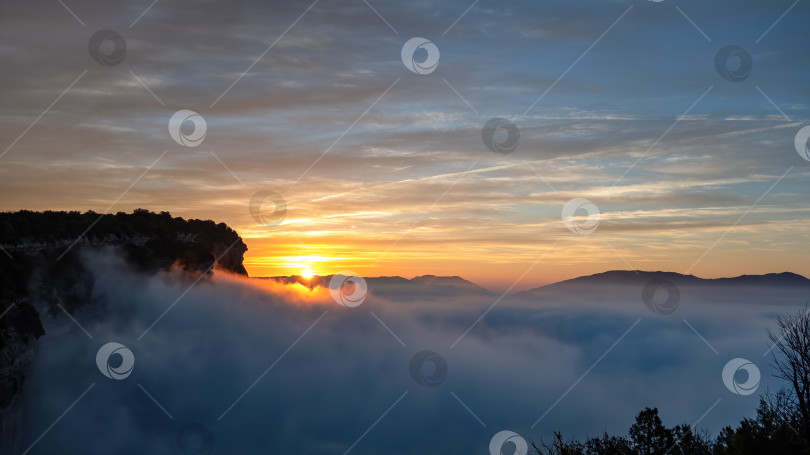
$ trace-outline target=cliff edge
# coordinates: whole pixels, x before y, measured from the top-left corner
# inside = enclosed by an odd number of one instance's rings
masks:
[[[21,211],[0,213],[0,412],[12,405],[33,362],[35,341],[45,333],[42,317],[46,312],[53,316],[64,310],[71,311],[91,304],[92,276],[84,267],[81,256],[84,251],[112,248],[137,269],[151,274],[177,265],[192,274],[208,273],[215,267],[232,273],[248,275],[242,263],[247,247],[237,233],[225,224],[211,221],[173,217],[167,212],[155,213],[138,208],[133,213],[99,214],[92,212]]]

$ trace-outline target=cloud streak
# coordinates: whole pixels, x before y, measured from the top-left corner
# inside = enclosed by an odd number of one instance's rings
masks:
[[[341,268],[362,268],[371,248],[386,247],[459,177],[466,175],[379,266],[380,274],[449,273],[444,257],[464,250],[430,254],[418,245],[446,240],[470,241],[468,231],[490,230],[474,239],[496,264],[510,261],[503,246],[504,232],[522,232],[558,221],[563,198],[599,195],[603,214],[685,210],[707,216],[690,227],[701,241],[714,242],[700,227],[719,223],[709,215],[713,207],[741,207],[761,194],[760,186],[792,165],[798,168],[765,199],[788,210],[803,204],[805,168],[792,146],[796,130],[807,122],[806,43],[791,38],[803,32],[802,14],[807,7],[800,3],[759,42],[754,42],[786,8],[756,1],[682,5],[684,11],[711,39],[710,43],[668,3],[590,2],[575,6],[561,1],[491,6],[480,2],[416,2],[406,9],[389,3],[286,2],[274,5],[248,0],[225,5],[214,2],[158,2],[144,14],[147,4],[103,5],[78,0],[65,3],[80,21],[58,3],[43,9],[15,1],[3,6],[0,55],[9,64],[0,81],[0,139],[10,146],[80,73],[88,71],[0,160],[0,191],[8,195],[0,209],[104,210],[164,149],[170,152],[119,204],[121,211],[141,207],[182,216],[222,220],[251,238],[250,265],[252,275],[290,274],[296,270],[263,266],[269,256],[301,256],[304,249],[340,250]],[[736,230],[750,243],[765,242],[797,272],[810,273],[804,260],[807,230],[763,236],[756,230],[763,220],[754,216],[743,219]],[[280,193],[290,203],[289,232],[270,231],[254,224],[245,207],[253,194],[266,188]],[[209,133],[199,148],[179,148],[167,134],[167,120],[179,109],[193,109],[206,119]],[[414,35],[431,39],[442,52],[436,74],[415,75],[399,59],[402,44]],[[481,127],[495,115],[512,120],[520,129],[520,143],[513,155],[492,155],[481,142]],[[712,64],[718,49],[731,42],[751,53],[755,68],[748,80],[736,84],[720,78]],[[103,68],[87,55],[88,38],[101,27],[117,31],[127,41],[127,52],[121,65]],[[724,273],[765,272],[757,255],[737,261],[706,262],[702,273],[737,267]],[[671,126],[686,107],[710,86],[714,87],[612,191],[605,191]],[[542,265],[528,278],[537,283],[600,270],[563,271]],[[603,230],[615,244],[635,232],[642,219],[633,224],[616,224]],[[512,269],[488,279],[484,273],[466,269],[464,275],[502,287],[514,277]],[[571,64],[632,4],[634,8],[560,80]],[[397,79],[398,83],[353,127],[348,127]],[[293,188],[293,183],[334,143],[334,147]],[[476,253],[452,264],[458,268],[485,257]],[[520,114],[553,84],[553,89],[526,115]],[[656,257],[662,268],[677,269],[682,263]],[[513,243],[531,251],[535,245],[521,235]],[[795,219],[774,218],[772,222],[796,227]],[[523,164],[529,160],[543,178]],[[645,229],[656,229],[652,218]]]

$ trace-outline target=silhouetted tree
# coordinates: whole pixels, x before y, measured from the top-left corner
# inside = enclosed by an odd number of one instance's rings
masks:
[[[670,447],[674,445],[674,437],[672,431],[664,427],[658,413],[658,408],[646,408],[636,416],[636,422],[630,427],[629,434],[631,439],[634,452],[640,455],[663,455]]]
[[[586,453],[590,455],[633,455],[634,453],[628,440],[624,437],[609,435],[606,433],[601,437],[588,439],[585,444],[586,448]]]
[[[810,314],[806,307],[805,310],[793,315],[782,315],[777,318],[778,332],[768,331],[768,335],[775,345],[772,354],[772,365],[777,371],[776,376],[788,382],[792,393],[789,397],[791,406],[795,409],[797,419],[798,431],[805,440],[810,440]]]
[[[553,441],[549,444],[541,440],[539,446],[533,442],[531,444],[537,454],[542,455],[585,455],[584,449],[584,445],[575,441],[565,441],[561,433],[559,432],[555,432]]]
[[[672,430],[675,441],[668,449],[668,454],[675,455],[712,455],[712,439],[706,434],[699,434],[694,432],[692,427],[684,424],[675,426]]]
[[[798,431],[789,422],[789,417],[782,416],[780,412],[772,407],[765,399],[761,397],[756,419],[747,418],[742,420],[736,430],[729,427],[724,428],[717,437],[714,449],[714,455],[748,455],[771,454],[793,454],[798,455],[810,453],[807,442],[803,439]]]

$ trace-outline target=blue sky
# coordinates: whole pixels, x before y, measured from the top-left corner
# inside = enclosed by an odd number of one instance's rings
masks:
[[[793,136],[808,120],[806,3],[789,1],[701,2],[644,1],[556,2],[370,2],[155,2],[113,4],[79,1],[43,6],[17,1],[3,3],[0,55],[7,64],[0,83],[0,135],[7,145],[0,161],[4,209],[130,210],[139,207],[228,222],[249,241],[248,268],[252,275],[293,274],[301,263],[284,258],[309,256],[309,266],[321,274],[348,267],[370,275],[458,274],[494,287],[504,287],[556,240],[568,244],[527,276],[527,286],[614,268],[662,269],[716,276],[787,270],[808,274],[805,193],[808,163],[794,151]],[[599,237],[571,236],[559,218],[563,204],[574,197],[585,197],[601,209]],[[207,120],[207,134],[201,146],[189,149],[173,142],[167,132],[168,117],[182,108],[196,111]],[[267,189],[277,192],[289,203],[285,224],[271,229],[256,224],[246,208],[252,194]],[[510,156],[491,153],[481,142],[481,127],[494,116],[511,120],[520,130],[520,144]],[[100,66],[88,56],[87,39],[100,28],[114,30],[128,43],[124,61],[116,66]],[[430,74],[413,74],[402,64],[400,48],[411,37],[425,37],[440,49],[439,67]],[[715,54],[725,45],[737,45],[751,55],[751,75],[739,83],[723,79],[715,69]],[[717,241],[712,253],[695,263]],[[117,199],[145,171],[144,177]]]

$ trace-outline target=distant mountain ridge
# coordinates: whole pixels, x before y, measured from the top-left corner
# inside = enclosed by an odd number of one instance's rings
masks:
[[[409,279],[404,277],[394,276],[362,277],[367,281],[378,282],[388,284],[397,284],[408,283],[424,285],[441,285],[465,287],[486,290],[486,289],[458,276],[449,276],[421,275]],[[289,283],[297,282],[306,286],[311,287],[318,285],[327,287],[334,274],[328,275],[316,275],[308,279],[299,275],[281,276],[255,277],[257,279],[266,279]]]
[[[493,293],[487,289],[458,276],[447,276],[423,275],[409,279],[397,276],[363,277],[367,284],[371,293],[392,300],[410,300],[416,298],[432,299],[446,297],[464,295],[489,295]],[[333,275],[314,276],[308,279],[298,275],[288,276],[258,277],[253,279],[271,280],[285,284],[298,283],[311,289],[318,286],[328,288]]]
[[[770,273],[759,275],[742,275],[734,277],[712,278],[705,278],[673,272],[655,271],[642,271],[612,270],[561,281],[514,293],[514,296],[528,295],[545,291],[564,291],[579,286],[643,286],[656,278],[667,280],[679,286],[747,286],[810,287],[810,279],[792,272]],[[370,287],[400,288],[402,290],[422,288],[423,289],[454,288],[461,292],[492,294],[494,292],[458,276],[421,275],[409,279],[397,276],[363,277]],[[309,279],[297,275],[289,276],[259,277],[255,279],[273,280],[287,284],[298,283],[310,288],[318,286],[327,287],[333,275],[315,276]]]
[[[545,291],[559,291],[578,286],[643,286],[651,280],[657,278],[667,280],[679,286],[752,286],[765,287],[769,286],[790,287],[810,287],[810,279],[798,274],[790,272],[770,273],[759,275],[742,275],[735,277],[713,278],[705,278],[673,272],[653,271],[641,271],[613,270],[566,280],[538,287],[517,293],[515,295],[528,295]]]

